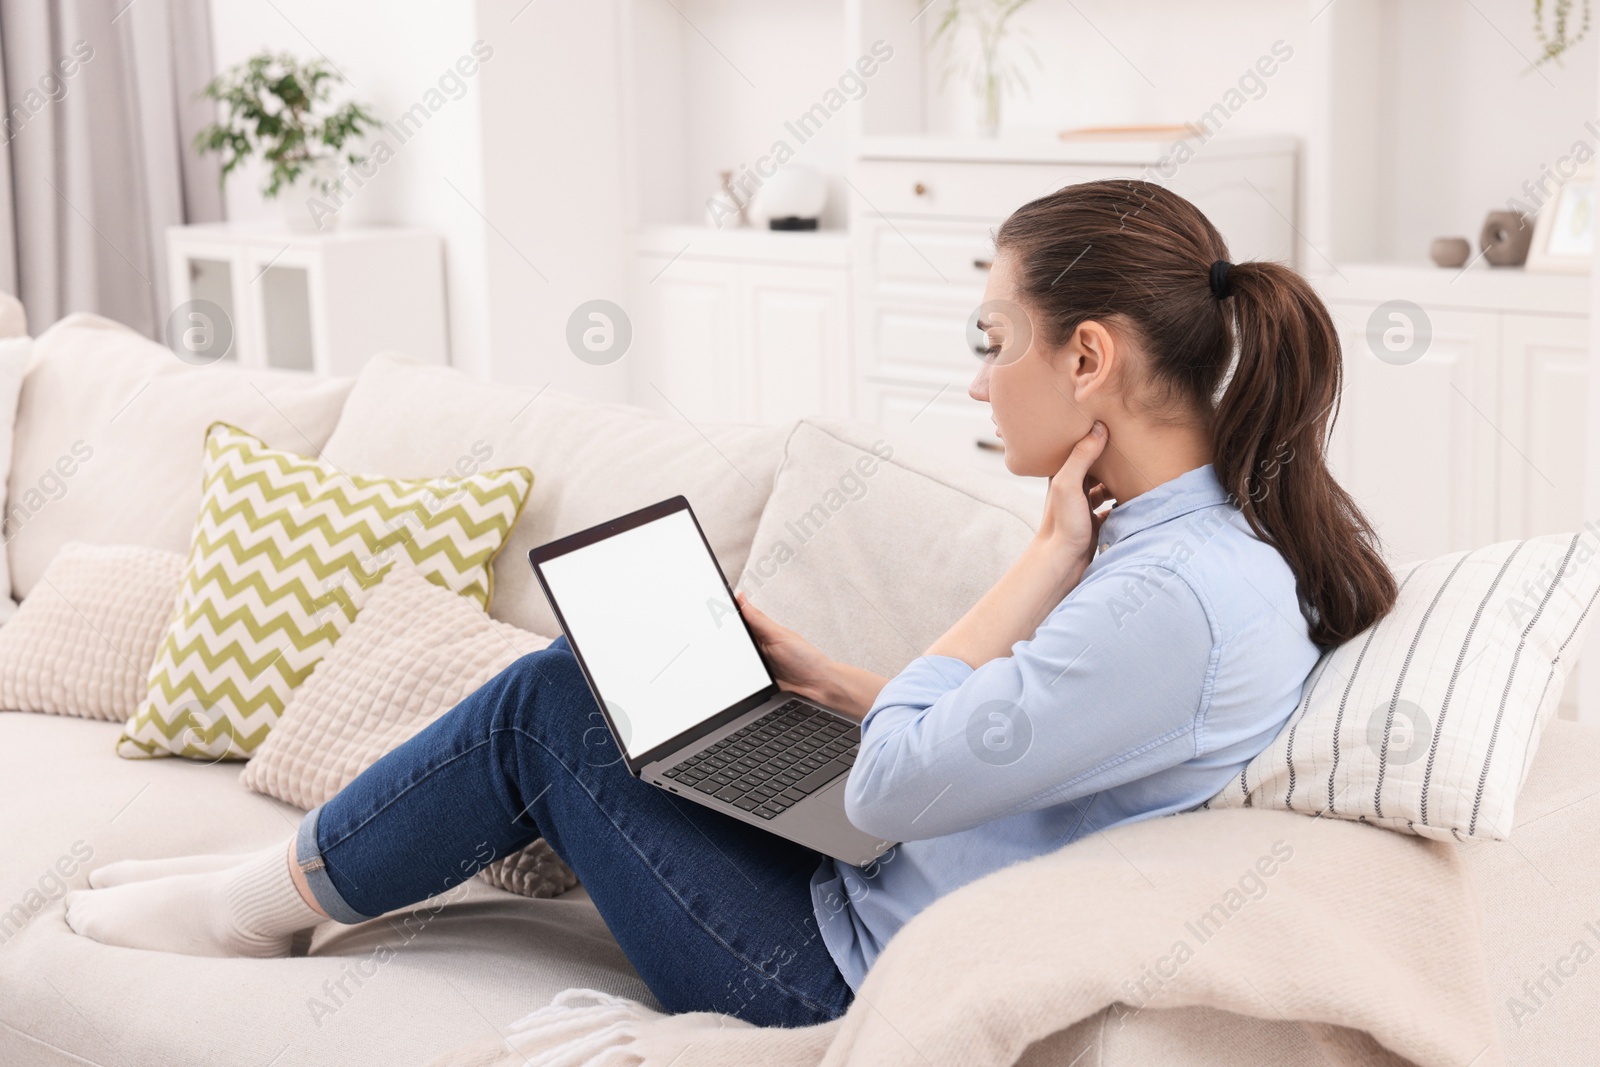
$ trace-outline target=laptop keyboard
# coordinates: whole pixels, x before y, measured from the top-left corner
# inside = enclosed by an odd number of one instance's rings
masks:
[[[790,701],[664,772],[665,776],[769,820],[849,770],[857,754],[861,734],[857,725],[821,712],[797,699]]]

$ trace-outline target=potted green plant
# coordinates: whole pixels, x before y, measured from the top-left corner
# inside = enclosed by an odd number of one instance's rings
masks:
[[[298,61],[293,55],[262,52],[217,75],[198,94],[219,104],[220,119],[197,132],[194,145],[202,155],[213,151],[222,155],[221,181],[249,159],[259,156],[267,167],[260,192],[268,200],[282,197],[286,221],[293,230],[317,229],[307,203],[312,197],[329,194],[337,183],[340,166],[361,164],[367,158],[355,149],[364,134],[380,125],[370,111],[360,103],[335,101],[335,90],[346,80],[324,60]]]
[[[941,89],[954,76],[966,77],[980,105],[979,132],[988,137],[997,136],[1004,94],[1015,89],[1028,90],[1028,84],[1021,67],[1012,54],[1019,45],[1032,60],[1035,67],[1039,65],[1038,57],[1026,43],[1015,43],[1010,38],[1026,34],[1012,26],[1012,18],[1032,0],[944,0],[943,13],[932,35],[932,43],[944,45],[947,63],[940,85]],[[976,44],[975,54],[957,58],[955,41],[965,30],[971,32]]]

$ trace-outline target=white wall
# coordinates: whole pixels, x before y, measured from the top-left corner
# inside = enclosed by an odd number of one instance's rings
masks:
[[[1084,125],[1178,123],[1195,120],[1279,39],[1295,53],[1226,124],[1231,133],[1296,133],[1305,143],[1308,178],[1303,230],[1335,259],[1424,261],[1432,237],[1459,234],[1476,242],[1485,214],[1521,194],[1522,184],[1582,140],[1600,147],[1600,138],[1583,124],[1598,119],[1591,92],[1600,68],[1600,28],[1560,63],[1530,69],[1537,51],[1530,3],[1464,4],[1457,0],[1209,0],[1205,3],[1038,0],[1018,14],[1018,55],[1032,92],[1008,98],[1002,125],[1010,133],[1047,132]],[[958,75],[940,87],[948,62],[936,47],[926,65],[927,127],[933,133],[971,132],[978,111],[970,89]],[[938,5],[921,21],[930,33]]]
[[[1306,52],[1311,42],[1309,6],[1278,0],[1207,0],[1203,3],[1102,0],[1038,0],[1013,18],[1019,32],[1010,51],[1030,89],[1007,97],[1002,120],[1003,132],[1051,132],[1082,126],[1195,122],[1237,84],[1239,78],[1280,39],[1296,52],[1228,122],[1230,132],[1281,133],[1304,129],[1311,104],[1312,70]],[[925,71],[929,130],[936,133],[971,132],[978,111],[969,81],[959,73],[945,77],[951,65],[943,44],[932,46]],[[972,52],[971,32],[956,39],[956,58]],[[940,3],[918,21],[931,36]]]
[[[446,80],[444,101],[403,145],[393,131],[378,133],[395,147],[394,159],[352,196],[341,217],[346,224],[406,224],[433,228],[444,236],[452,363],[479,377],[538,386],[549,382],[607,399],[624,396],[621,366],[595,368],[581,362],[565,347],[565,321],[578,304],[597,297],[623,302],[624,206],[619,111],[617,4],[478,0],[474,3],[403,0],[329,3],[310,0],[212,0],[218,66],[228,66],[263,48],[328,57],[351,81],[350,93],[391,122]],[[281,218],[281,207],[261,202],[257,173],[241,173],[226,191],[230,220]],[[471,76],[452,81],[452,67],[481,40],[493,51]]]
[[[350,79],[349,94],[370,106],[381,119],[389,122],[420,101],[461,56],[469,53],[477,35],[471,6],[422,0],[392,0],[386,3],[333,3],[297,0],[212,0],[211,11],[216,61],[221,70],[264,48],[290,52],[303,59],[323,55]],[[449,98],[405,143],[388,131],[378,134],[395,149],[395,157],[351,197],[341,215],[341,224],[404,224],[430,227],[444,235],[452,361],[475,374],[488,372],[487,271],[482,220],[467,199],[481,206],[483,197],[482,146],[479,112],[485,72],[494,70],[492,58],[473,78],[464,78],[460,99]],[[226,191],[228,217],[233,221],[280,220],[284,208],[259,196],[260,170],[243,168],[230,179]]]
[[[678,31],[682,39],[686,187],[680,221],[703,223],[706,200],[718,189],[718,171],[752,166],[781,139],[796,151],[792,162],[815,169],[830,179],[829,203],[820,221],[826,229],[844,226],[847,188],[843,183],[849,124],[837,113],[804,143],[785,126],[821,100],[855,57],[846,58],[844,12],[838,0],[796,4],[793,0],[682,0]]]
[[[1486,212],[1505,208],[1508,197],[1524,198],[1522,183],[1539,176],[1541,164],[1555,162],[1581,137],[1594,149],[1600,139],[1583,124],[1600,116],[1593,106],[1600,50],[1593,35],[1557,64],[1528,69],[1538,50],[1532,27],[1531,4],[1463,4],[1456,0],[1387,0],[1379,39],[1387,66],[1380,107],[1379,157],[1393,162],[1378,178],[1388,194],[1380,208],[1376,254],[1380,259],[1424,260],[1430,239],[1442,235],[1463,235],[1475,244]]]
[[[551,381],[562,388],[607,400],[626,396],[626,359],[600,368],[580,361],[566,346],[566,321],[579,304],[598,298],[626,305],[626,234],[632,214],[624,182],[618,4],[601,0],[566,3],[538,0],[477,0],[477,33],[494,47],[495,59],[484,67],[481,107],[487,292],[490,374],[495,380],[539,386]]]

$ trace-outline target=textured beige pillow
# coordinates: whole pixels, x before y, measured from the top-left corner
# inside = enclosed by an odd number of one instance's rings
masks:
[[[1032,539],[1043,505],[1028,489],[997,477],[965,472],[885,442],[870,425],[806,419],[794,429],[737,588],[780,623],[794,629],[832,657],[892,677],[960,618],[1004,573]]]
[[[123,722],[133,714],[145,694],[149,669],[171,618],[184,564],[183,555],[154,548],[92,545],[73,542],[63,546],[14,616],[0,630],[0,707],[9,710],[52,713]]]
[[[402,560],[395,565],[330,651],[292,695],[275,728],[256,750],[239,779],[249,788],[307,810],[325,802],[386,753],[405,742],[521,656],[548,646],[551,640],[488,618],[474,603],[431,582]],[[490,883],[529,896],[551,896],[569,889],[577,880],[542,840],[481,872]]]

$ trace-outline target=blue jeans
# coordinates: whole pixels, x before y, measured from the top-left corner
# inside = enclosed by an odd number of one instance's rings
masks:
[[[405,744],[386,755],[302,823],[295,851],[319,904],[336,920],[356,923],[434,896],[540,837],[574,870],[635,969],[667,1011],[719,1011],[762,1025],[808,1025],[842,1014],[853,997],[817,932],[808,883],[822,857],[810,850],[648,785],[629,774],[564,637],[546,649],[522,658]]]

